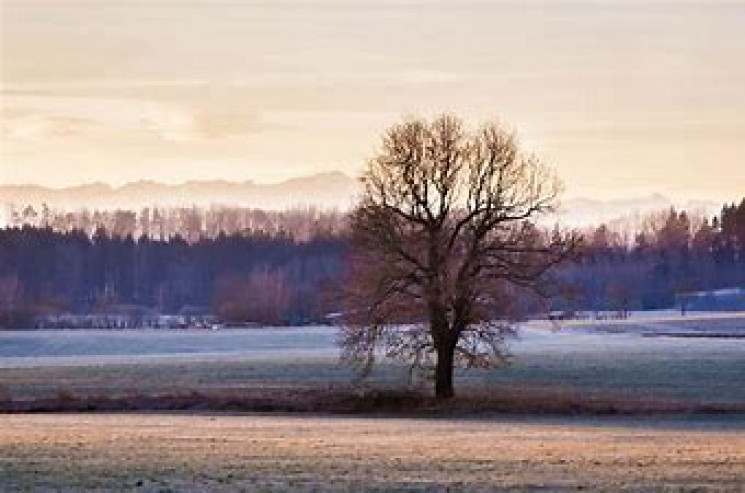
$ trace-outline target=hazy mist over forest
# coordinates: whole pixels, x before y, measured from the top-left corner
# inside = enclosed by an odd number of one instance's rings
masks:
[[[198,207],[203,208],[226,207],[246,207],[271,211],[312,208],[344,212],[349,210],[361,192],[361,185],[357,179],[340,172],[328,172],[315,175],[299,177],[271,184],[217,180],[192,181],[179,184],[168,184],[145,180],[125,184],[117,187],[102,183],[92,183],[74,186],[54,188],[35,185],[0,185],[0,204],[5,206],[0,212],[0,226],[10,224],[12,215],[29,205],[39,212],[45,207],[61,212],[90,211],[110,211],[121,209],[136,211],[149,207]],[[674,207],[708,217],[719,211],[722,204],[715,201],[695,200],[675,201],[661,194],[608,200],[577,197],[562,200],[555,212],[543,221],[548,224],[555,222],[564,226],[581,227],[593,226],[610,221],[627,221],[638,223],[647,215]]]

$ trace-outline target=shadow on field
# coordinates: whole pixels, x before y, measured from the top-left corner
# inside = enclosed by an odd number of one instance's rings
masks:
[[[718,415],[745,414],[745,404],[719,403],[697,403],[670,400],[581,394],[567,389],[543,388],[490,387],[489,390],[470,388],[463,389],[456,398],[440,403],[423,390],[342,386],[333,387],[229,389],[164,393],[148,393],[138,392],[117,396],[97,396],[78,394],[60,390],[53,398],[16,399],[0,395],[0,412],[13,413],[39,412],[182,411],[204,412],[215,411],[226,412],[365,414],[388,415],[392,417],[425,416],[461,417],[476,416],[485,414],[571,416],[575,415],[602,416],[615,415],[626,416],[703,414]]]

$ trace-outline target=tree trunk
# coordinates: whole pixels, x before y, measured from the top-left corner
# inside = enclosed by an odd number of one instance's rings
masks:
[[[442,347],[437,349],[437,359],[435,373],[435,396],[437,400],[446,400],[454,397],[453,377],[454,365],[454,346],[445,343]]]

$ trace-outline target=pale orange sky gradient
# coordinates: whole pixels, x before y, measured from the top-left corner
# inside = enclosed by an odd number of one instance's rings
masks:
[[[146,178],[171,183],[197,179],[273,181],[333,169],[355,174],[375,149],[382,129],[407,115],[454,111],[473,123],[498,116],[517,129],[526,145],[555,167],[565,183],[567,196],[618,198],[659,192],[678,199],[735,200],[745,192],[745,3],[705,2],[411,2],[287,0],[274,2],[186,0],[2,0],[2,99],[0,183],[37,183],[60,186],[96,181],[117,184]]]

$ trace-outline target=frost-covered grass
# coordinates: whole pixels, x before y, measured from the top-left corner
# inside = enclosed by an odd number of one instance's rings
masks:
[[[338,363],[338,350],[335,346],[336,330],[329,327],[203,331],[0,331],[0,399],[39,399],[60,396],[115,396],[206,392],[218,390],[314,388],[349,385],[355,371]],[[682,317],[671,315],[655,318],[653,327],[648,317],[641,320],[564,323],[557,332],[547,323],[528,323],[518,339],[510,344],[515,357],[511,366],[489,371],[458,372],[457,386],[495,394],[543,391],[576,397],[587,396],[606,399],[667,400],[701,404],[745,404],[745,339],[650,337],[641,335],[659,325],[676,327],[695,323],[698,330],[731,330],[745,323],[743,315]],[[372,376],[371,384],[401,388],[409,384],[406,368],[382,363]]]
[[[17,331],[0,331],[0,366],[26,365],[39,366],[48,363],[55,365],[79,362],[88,363],[127,362],[134,358],[145,360],[175,358],[182,357],[186,359],[202,358],[210,359],[234,356],[266,359],[316,356],[333,357],[338,353],[335,346],[336,330],[330,327],[225,329],[217,331],[201,330],[59,330]]]
[[[306,491],[580,491],[740,491],[745,481],[745,423],[721,418],[633,421],[598,419],[444,420],[212,415],[56,415],[0,415],[0,489],[4,491]]]
[[[634,330],[606,331],[607,325],[582,323],[566,323],[558,332],[541,323],[530,323],[511,345],[516,358],[511,366],[490,371],[458,372],[457,387],[466,406],[430,414],[428,419],[401,419],[401,413],[378,416],[208,414],[201,402],[222,396],[279,396],[286,402],[303,404],[304,397],[339,396],[338,389],[348,389],[354,371],[338,364],[333,328],[200,332],[78,331],[0,332],[0,402],[49,399],[62,404],[100,397],[137,403],[151,395],[185,396],[192,414],[0,414],[0,491],[479,491],[738,491],[745,482],[745,415],[637,415],[633,418],[585,417],[540,418],[528,416],[507,418],[502,414],[545,409],[563,414],[599,409],[644,410],[647,403],[666,402],[698,409],[745,405],[745,339],[644,337],[638,325],[624,321]],[[372,375],[372,384],[380,388],[403,388],[408,384],[406,368],[384,363]],[[497,403],[478,415],[460,412],[483,401]],[[409,411],[405,394],[395,409]]]
[[[745,338],[745,313],[739,312],[732,313],[726,312],[694,312],[681,316],[679,312],[651,312],[632,312],[628,319],[588,320],[582,320],[563,322],[564,330],[581,330],[593,332],[645,334],[650,336],[664,334],[671,336],[684,336],[694,334],[720,337],[725,336]]]

